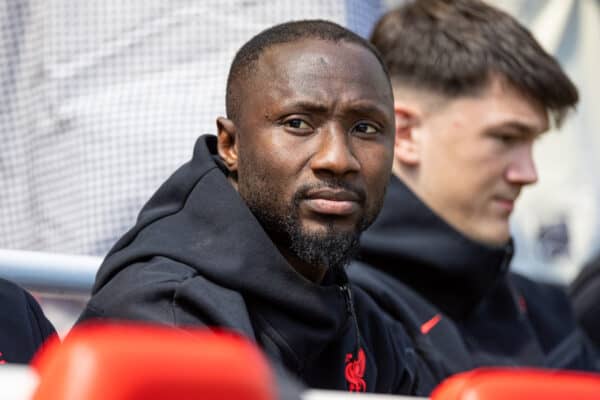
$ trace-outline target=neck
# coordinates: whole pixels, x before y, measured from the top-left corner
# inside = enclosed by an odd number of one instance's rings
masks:
[[[327,271],[327,267],[321,266],[316,266],[305,262],[301,260],[297,257],[291,252],[287,249],[283,249],[278,246],[281,253],[290,265],[301,275],[308,280],[316,284],[320,284],[322,282],[325,275]]]

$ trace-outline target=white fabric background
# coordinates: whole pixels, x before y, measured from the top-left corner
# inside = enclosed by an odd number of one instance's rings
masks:
[[[112,0],[77,2],[66,0],[6,0],[0,4],[0,132],[2,139],[0,150],[0,248],[25,249],[67,253],[102,255],[133,224],[141,206],[174,169],[189,159],[196,137],[204,133],[215,133],[215,118],[223,114],[226,76],[235,51],[253,35],[274,24],[294,19],[317,18],[332,20],[366,36],[382,11],[379,1],[272,0],[268,1],[228,0],[178,1],[152,0],[122,1]]]

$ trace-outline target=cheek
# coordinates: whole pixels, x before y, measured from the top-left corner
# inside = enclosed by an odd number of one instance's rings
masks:
[[[481,137],[468,137],[464,140],[448,144],[446,148],[438,148],[439,153],[437,155],[440,160],[437,167],[444,178],[450,180],[459,186],[468,187],[473,190],[475,195],[481,191],[485,191],[487,187],[491,187],[497,184],[498,181],[502,180],[504,172],[505,158],[498,149],[494,142]]]
[[[268,147],[262,146],[260,151],[240,151],[238,165],[238,185],[241,192],[246,193],[251,191],[257,194],[268,195],[272,198],[276,198],[280,201],[288,201],[293,195],[293,175],[290,170],[290,159],[280,152],[276,151],[269,151]]]
[[[475,185],[479,185],[481,190],[492,189],[497,186],[500,182],[504,181],[504,177],[507,165],[505,157],[494,152],[487,152],[482,151],[478,156],[472,156],[468,161],[466,168],[469,168],[470,180]]]

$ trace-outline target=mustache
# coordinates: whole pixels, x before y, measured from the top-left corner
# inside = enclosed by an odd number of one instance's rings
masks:
[[[345,191],[353,193],[356,197],[359,204],[364,204],[366,200],[366,191],[362,188],[348,182],[340,180],[333,179],[319,182],[301,185],[295,193],[294,198],[294,203],[297,204],[303,199],[309,197],[309,192],[326,189],[336,191]]]

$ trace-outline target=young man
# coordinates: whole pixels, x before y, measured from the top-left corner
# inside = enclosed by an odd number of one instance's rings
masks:
[[[575,323],[568,300],[560,289],[536,283],[510,272],[508,267],[513,253],[509,229],[509,217],[522,188],[537,181],[538,177],[532,157],[532,145],[548,128],[550,118],[559,124],[568,109],[574,107],[578,100],[577,90],[554,59],[543,50],[527,30],[508,15],[477,0],[425,0],[411,2],[383,16],[374,30],[371,41],[379,50],[390,72],[395,98],[396,136],[393,176],[380,216],[362,238],[358,262],[350,267],[350,278],[370,295],[392,317],[405,323],[421,354],[443,375],[486,365],[526,366],[575,369],[596,369],[593,351]]]
[[[419,393],[414,376],[415,355],[400,324],[382,318],[373,303],[361,291],[351,292],[343,268],[357,245],[360,233],[373,221],[380,209],[391,171],[394,137],[393,93],[383,64],[368,42],[336,24],[322,21],[305,21],[278,25],[254,37],[239,50],[231,66],[227,88],[227,117],[217,119],[218,137],[204,135],[197,142],[191,162],[180,168],[158,191],[140,213],[137,224],[111,249],[98,274],[92,297],[80,319],[102,318],[152,321],[180,327],[199,325],[223,327],[238,331],[256,341],[272,359],[277,360],[309,386],[329,389],[405,393]]]

